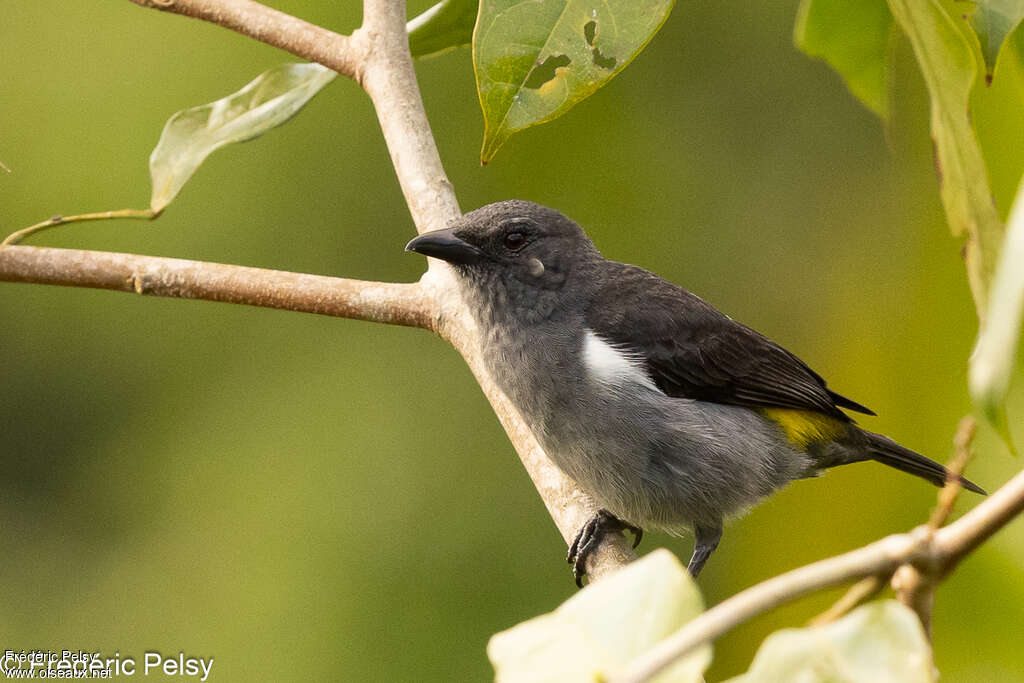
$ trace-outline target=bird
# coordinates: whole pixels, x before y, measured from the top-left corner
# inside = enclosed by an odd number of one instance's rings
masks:
[[[692,532],[695,540],[687,571],[696,578],[721,540],[724,523],[794,480],[816,476],[830,467],[872,460],[943,486],[951,474],[940,464],[881,435],[861,428],[845,411],[874,415],[872,410],[832,390],[823,378],[790,351],[723,313],[693,293],[642,268],[604,258],[579,224],[556,210],[522,199],[489,204],[411,240],[405,249],[450,263],[464,302],[479,329],[482,359],[490,376],[510,400],[555,465],[594,499],[600,509],[580,529],[567,553],[577,585],[581,587],[587,560],[606,534],[631,530],[638,545],[644,529],[658,529],[679,536]],[[984,495],[980,487],[960,476],[960,486]]]

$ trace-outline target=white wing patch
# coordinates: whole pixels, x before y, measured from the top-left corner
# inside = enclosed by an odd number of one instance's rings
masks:
[[[655,391],[659,391],[644,368],[642,358],[626,350],[615,346],[602,338],[590,329],[585,329],[582,355],[584,364],[591,377],[603,383],[622,388],[632,385],[641,385]]]

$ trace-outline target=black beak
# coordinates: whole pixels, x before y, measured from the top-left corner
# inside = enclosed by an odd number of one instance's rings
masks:
[[[452,229],[443,229],[425,233],[411,240],[405,247],[405,251],[411,251],[446,261],[450,263],[467,265],[479,262],[484,258],[483,253],[476,247],[455,236]]]

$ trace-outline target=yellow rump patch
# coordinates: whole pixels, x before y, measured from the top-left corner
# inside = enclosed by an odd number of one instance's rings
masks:
[[[817,412],[804,410],[780,408],[761,408],[763,415],[778,424],[788,439],[793,445],[803,449],[814,443],[829,441],[841,436],[845,431],[845,425],[834,418]]]

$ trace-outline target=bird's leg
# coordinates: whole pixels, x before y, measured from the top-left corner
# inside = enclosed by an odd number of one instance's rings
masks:
[[[695,525],[695,547],[688,566],[688,570],[692,577],[697,578],[707,560],[717,547],[723,532],[721,523],[711,527]]]
[[[568,550],[567,560],[573,567],[573,574],[578,587],[582,587],[582,578],[586,572],[586,561],[589,556],[600,544],[605,534],[629,529],[635,536],[633,548],[637,547],[643,537],[643,530],[616,517],[606,510],[601,509],[583,525]]]

